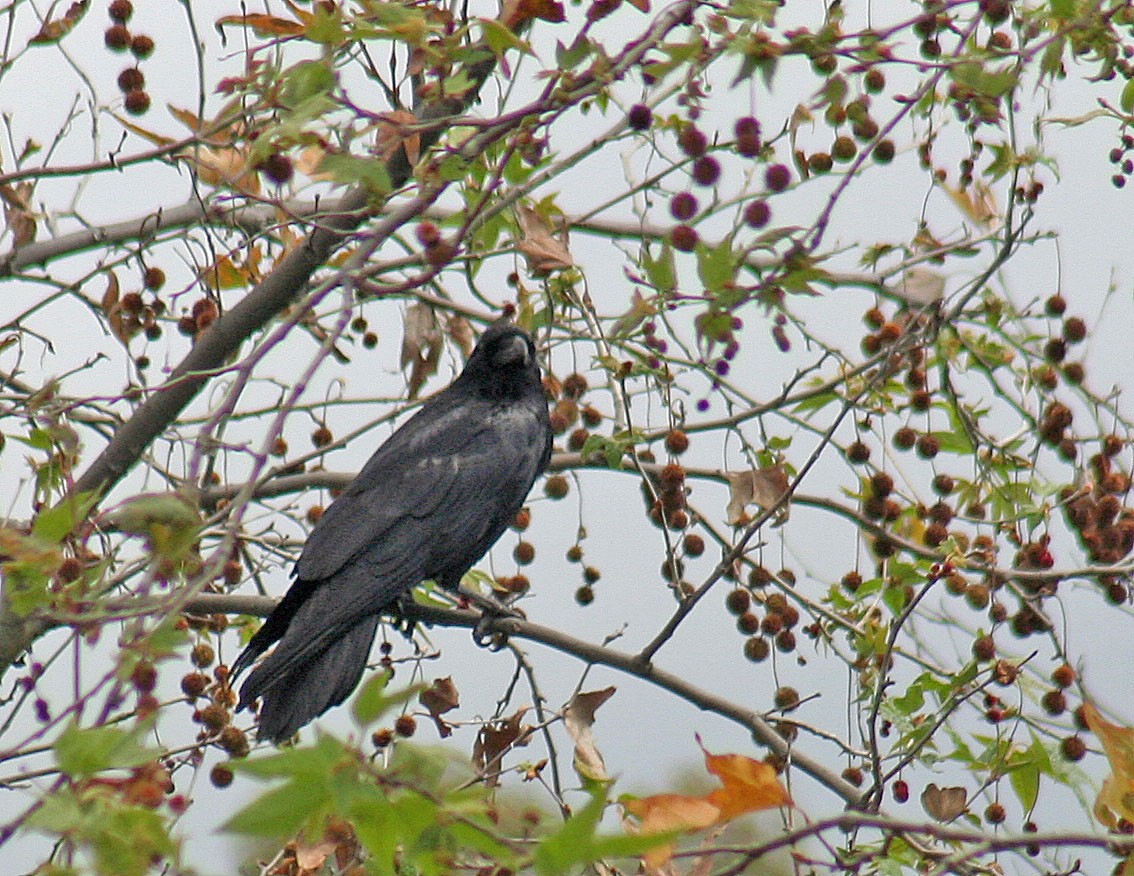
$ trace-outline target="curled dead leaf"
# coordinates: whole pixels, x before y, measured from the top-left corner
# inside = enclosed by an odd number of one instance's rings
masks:
[[[568,236],[566,222],[562,225],[559,238],[555,237],[541,216],[532,208],[526,205],[520,205],[516,210],[516,215],[522,237],[516,243],[517,248],[524,256],[533,275],[542,276],[556,270],[565,270],[575,266],[568,248]]]
[[[529,741],[531,730],[529,726],[522,724],[522,718],[528,709],[524,706],[507,719],[486,723],[481,729],[474,744],[473,765],[479,775],[483,776],[487,787],[495,787],[499,782],[499,773],[503,755],[513,748],[525,746]]]
[[[419,701],[428,711],[437,726],[440,736],[444,739],[452,734],[452,728],[448,723],[441,719],[441,715],[459,707],[459,693],[451,677],[445,677],[434,680],[431,686],[419,695]]]
[[[604,781],[609,779],[601,753],[597,748],[592,727],[597,709],[614,695],[616,688],[612,686],[602,690],[578,693],[573,697],[564,710],[564,722],[568,733],[574,742],[574,765],[581,778]]]
[[[746,510],[748,505],[755,505],[766,510],[777,505],[789,489],[789,481],[784,464],[778,463],[765,468],[738,472],[724,472],[729,486],[729,502],[726,509],[727,519],[730,525],[736,526],[743,525],[749,520]],[[789,503],[785,502],[775,513],[774,526],[780,526],[789,519]]]
[[[436,373],[443,347],[443,336],[435,313],[431,307],[419,302],[410,306],[406,311],[404,318],[404,331],[400,362],[403,369],[409,368],[410,372],[408,377],[409,398],[415,398],[428,377]]]
[[[951,787],[941,788],[931,782],[924,790],[920,797],[923,808],[929,816],[937,821],[944,823],[951,822],[965,812],[967,808],[967,793],[963,787]]]
[[[0,197],[3,201],[6,227],[12,234],[14,247],[18,247],[34,241],[37,231],[35,214],[31,206],[31,195],[34,187],[32,181],[25,181],[10,185],[0,185]]]

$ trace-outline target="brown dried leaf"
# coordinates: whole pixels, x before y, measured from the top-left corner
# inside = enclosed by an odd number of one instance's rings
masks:
[[[257,194],[260,190],[259,175],[248,161],[249,149],[226,146],[211,148],[207,146],[197,146],[180,151],[179,157],[195,167],[199,178],[205,183],[212,186],[228,186],[252,194]]]
[[[104,312],[109,315],[110,311],[119,303],[120,291],[120,284],[115,272],[112,269],[107,272],[107,287],[103,294],[101,301],[101,306]]]
[[[446,677],[434,680],[433,684],[419,695],[419,701],[429,712],[435,723],[442,738],[446,738],[452,734],[452,728],[448,723],[442,720],[440,716],[458,707],[459,703],[459,693],[451,677]]]
[[[950,822],[958,817],[966,811],[967,794],[963,787],[953,787],[941,788],[931,782],[921,794],[921,801],[923,808],[930,817],[942,823]]]
[[[556,270],[562,270],[574,267],[574,263],[568,248],[568,239],[566,223],[562,226],[559,239],[553,236],[548,226],[535,210],[526,205],[521,205],[515,210],[522,237],[515,245],[525,257],[532,275],[542,276]]]
[[[500,762],[504,754],[512,748],[525,746],[530,738],[531,728],[520,723],[528,708],[523,707],[507,719],[485,724],[478,733],[473,752],[473,764],[479,775],[483,776],[488,787],[495,787],[499,781]]]
[[[466,358],[472,355],[476,340],[473,334],[471,326],[467,319],[457,314],[450,314],[447,320],[447,332],[450,338],[462,351]]]
[[[12,233],[14,246],[18,247],[34,241],[37,230],[35,215],[30,205],[34,184],[30,181],[22,181],[13,186],[7,185],[0,186],[0,197],[5,205],[5,220],[7,229]]]
[[[395,110],[380,115],[379,120],[375,151],[382,161],[387,162],[396,154],[399,148],[404,147],[407,159],[411,166],[416,165],[420,157],[420,134],[415,131],[407,132],[405,126],[417,124],[418,118],[409,110]]]
[[[404,370],[409,366],[410,372],[408,379],[410,399],[415,398],[429,376],[436,373],[443,347],[443,336],[435,313],[431,307],[419,302],[408,307],[404,319],[404,332],[401,356],[401,366]]]
[[[40,45],[56,43],[70,32],[85,14],[89,4],[88,0],[79,0],[71,4],[62,18],[46,21],[42,26],[39,32],[29,40],[29,45]]]
[[[729,486],[730,499],[726,509],[727,519],[730,525],[737,526],[744,525],[749,519],[745,508],[751,504],[766,510],[776,505],[787,491],[789,486],[786,470],[782,464],[778,463],[770,467],[740,472],[726,472],[725,476]],[[773,526],[780,526],[788,520],[790,509],[789,503],[785,502],[776,513]]]
[[[297,845],[295,851],[295,860],[299,870],[298,876],[308,876],[308,874],[314,874],[320,870],[326,861],[335,851],[338,844],[334,839],[324,839],[312,845],[307,845],[300,841]]]
[[[616,688],[612,686],[602,690],[579,693],[573,696],[564,711],[564,721],[567,732],[575,743],[574,754],[574,764],[576,771],[584,781],[589,779],[604,781],[609,779],[603,758],[596,745],[592,728],[596,710],[614,695]]]
[[[499,18],[500,22],[515,32],[528,22],[534,19],[538,19],[554,23],[564,22],[566,18],[563,4],[553,0],[504,0]]]

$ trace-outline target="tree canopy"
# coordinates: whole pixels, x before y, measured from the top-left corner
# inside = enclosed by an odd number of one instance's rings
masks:
[[[1122,0],[854,2],[530,0],[445,5],[431,2],[83,3],[12,3],[4,22],[0,341],[0,470],[9,500],[0,535],[0,847],[40,874],[574,872],[988,873],[1131,869],[1134,760],[1124,675],[1134,538],[1128,338],[1131,266],[1125,239],[1134,156],[1134,8]],[[367,682],[341,714],[281,749],[252,744],[253,715],[235,713],[227,666],[284,590],[307,531],[382,439],[459,371],[481,330],[504,315],[536,337],[556,442],[549,473],[467,588],[509,601],[518,613],[488,621],[495,652],[468,643],[479,612],[425,582],[402,630],[385,624]]]

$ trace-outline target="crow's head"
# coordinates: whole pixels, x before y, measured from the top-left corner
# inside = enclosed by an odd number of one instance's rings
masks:
[[[536,387],[542,392],[539,368],[532,339],[525,331],[505,320],[498,320],[484,332],[466,366],[463,377],[475,382],[481,390],[498,397],[518,397],[529,394]]]

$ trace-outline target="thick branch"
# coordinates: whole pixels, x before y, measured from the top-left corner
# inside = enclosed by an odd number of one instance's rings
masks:
[[[476,628],[480,630],[533,641],[578,658],[590,664],[605,665],[648,682],[677,696],[702,710],[720,715],[746,728],[755,740],[827,787],[853,807],[861,798],[860,791],[820,762],[792,748],[757,711],[700,688],[683,678],[627,653],[572,637],[557,630],[516,617],[485,618],[479,612],[439,608],[415,603],[404,608],[402,614],[409,620],[434,626]],[[276,599],[259,596],[232,596],[220,594],[201,594],[186,603],[186,610],[192,613],[239,613],[266,616],[276,604]]]

